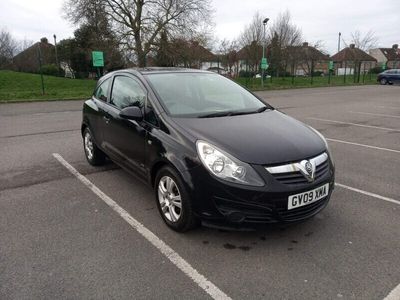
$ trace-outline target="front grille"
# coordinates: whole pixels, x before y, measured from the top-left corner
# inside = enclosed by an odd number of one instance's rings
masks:
[[[281,173],[271,174],[276,180],[280,182],[280,183],[293,185],[298,184],[303,184],[308,183],[308,181],[299,170],[295,172]],[[329,163],[327,159],[326,161],[316,167],[315,175],[315,179],[313,180],[317,180],[325,175],[329,170]]]
[[[294,222],[302,220],[312,216],[324,208],[329,199],[329,195],[324,198],[301,207],[289,210],[288,209],[288,202],[287,197],[278,199],[270,200],[264,199],[264,203],[246,202],[238,200],[233,200],[215,196],[213,198],[215,204],[218,211],[224,216],[228,218],[230,214],[238,212],[244,216],[243,223],[274,223],[282,221],[285,222]]]
[[[310,159],[309,161],[305,160],[301,162],[296,162],[283,165],[276,166],[270,167],[266,167],[266,169],[274,178],[274,179],[283,184],[294,185],[298,185],[305,184],[309,183],[309,182],[304,174],[304,164],[305,162],[309,163],[314,166],[315,169],[313,182],[319,179],[326,175],[329,171],[329,161],[327,153],[322,153],[322,154]]]
[[[277,211],[282,220],[287,221],[294,221],[306,218],[315,214],[326,205],[327,201],[329,197],[328,196],[315,202],[301,207],[290,210],[287,209],[287,203],[283,206],[277,207]]]

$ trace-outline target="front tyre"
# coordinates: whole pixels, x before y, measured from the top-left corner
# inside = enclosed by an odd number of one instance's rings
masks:
[[[94,141],[92,133],[88,127],[86,127],[83,133],[83,143],[85,155],[87,160],[91,165],[96,166],[103,165],[105,161],[105,155],[96,145]]]
[[[382,85],[386,85],[388,82],[386,78],[381,78],[380,81],[381,86]]]
[[[199,224],[198,220],[194,214],[191,201],[181,178],[177,172],[173,168],[166,166],[161,169],[158,173],[155,180],[155,195],[158,209],[165,223],[174,230],[180,232],[184,232],[194,228]]]

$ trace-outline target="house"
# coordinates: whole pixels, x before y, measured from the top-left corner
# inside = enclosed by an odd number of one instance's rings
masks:
[[[249,71],[256,72],[260,69],[259,68],[263,54],[263,46],[258,43],[254,40],[251,44],[243,47],[237,52],[238,67],[237,69],[241,71]]]
[[[188,41],[181,39],[175,39],[172,43],[174,50],[170,55],[171,60],[172,58],[173,65],[177,66],[193,68],[202,69],[207,69],[214,66],[218,66],[218,61],[216,57],[212,52],[201,45],[196,41]]]
[[[151,53],[146,56],[146,67],[156,67],[160,66],[165,67],[173,67],[192,68],[206,70],[212,67],[218,67],[220,63],[216,55],[196,41],[181,39],[183,38],[177,38],[170,41],[162,52],[162,59],[158,58],[156,52]],[[134,62],[128,63],[128,67],[136,67],[138,66]]]
[[[394,44],[391,48],[381,48],[371,49],[369,52],[370,55],[374,57],[377,61],[379,66],[382,66],[383,64],[388,68],[400,68],[400,49],[398,48],[398,44]]]
[[[361,74],[366,73],[372,68],[376,66],[377,60],[373,57],[362,50],[355,47],[355,44],[350,44],[350,46],[343,49],[331,57],[331,59],[336,65],[336,75],[351,75],[355,73]]]
[[[306,41],[302,45],[298,46],[289,46],[284,49],[284,56],[285,58],[283,62],[284,68],[287,72],[293,75],[300,76],[310,75],[316,72],[320,72],[324,74],[328,74],[328,62],[330,61],[330,57],[314,47],[310,46]]]
[[[17,71],[24,72],[29,72],[34,73],[39,72],[39,56],[41,59],[41,65],[54,64],[55,62],[55,49],[54,45],[50,44],[46,38],[42,38],[41,40],[18,54],[13,58],[13,69]]]

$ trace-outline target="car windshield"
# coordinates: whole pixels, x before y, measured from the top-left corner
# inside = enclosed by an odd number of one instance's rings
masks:
[[[174,117],[216,117],[232,115],[255,113],[260,112],[271,107],[266,105],[245,89],[232,81],[218,74],[187,72],[177,73],[158,73],[145,75],[158,95],[163,105],[169,114]]]

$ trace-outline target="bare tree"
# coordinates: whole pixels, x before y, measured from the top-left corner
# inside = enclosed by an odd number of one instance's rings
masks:
[[[379,39],[375,35],[375,33],[371,30],[370,30],[364,35],[358,30],[357,30],[351,33],[351,43],[355,44],[355,48],[356,47],[364,51],[366,51],[377,47],[377,44]]]
[[[65,5],[68,19],[74,23],[82,22],[82,17],[88,18],[90,13],[89,7],[95,7],[107,16],[113,27],[114,32],[119,38],[120,43],[128,50],[134,51],[136,55],[139,66],[146,66],[146,56],[157,46],[161,33],[165,31],[170,36],[192,37],[200,32],[204,33],[204,24],[211,24],[210,19],[212,13],[210,8],[211,0],[66,0]]]
[[[263,22],[264,18],[257,12],[253,17],[251,22],[246,26],[242,32],[239,37],[239,43],[243,50],[241,55],[245,54],[246,63],[250,68],[251,71],[257,71],[262,55],[262,48],[267,42],[267,36],[264,32],[264,27]]]
[[[237,56],[238,48],[238,42],[235,40],[228,41],[230,40],[225,39],[219,43],[218,52],[218,54],[221,60],[222,66],[228,69],[230,75],[232,75],[234,66],[237,65],[238,61],[238,54]]]
[[[282,71],[286,70],[287,63],[295,58],[288,58],[288,51],[286,51],[288,47],[297,46],[301,45],[302,38],[302,34],[301,29],[292,23],[290,12],[287,10],[279,14],[275,20],[274,19],[269,29],[269,38],[271,42],[269,55],[271,63],[271,70],[278,76]]]
[[[18,53],[23,51],[30,47],[34,44],[34,41],[32,40],[30,40],[25,37],[24,39],[19,41],[18,44]]]
[[[263,20],[265,19],[257,12],[253,17],[251,23],[246,26],[245,27],[239,38],[239,42],[243,48],[244,47],[250,45],[254,42],[255,42],[260,45],[266,42],[266,36],[264,33]]]
[[[300,45],[303,39],[302,37],[302,33],[301,29],[292,23],[290,11],[286,10],[285,12],[280,13],[276,19],[274,20],[269,28],[269,38],[272,39],[276,35],[279,45],[283,48],[289,46],[293,46]]]
[[[318,40],[314,42],[311,46],[318,50],[324,54],[328,55],[328,51],[326,49],[326,45],[325,41],[321,40]]]
[[[6,29],[2,29],[0,32],[0,68],[4,67],[8,64],[12,62],[12,59],[16,53],[18,48],[18,43]]]

